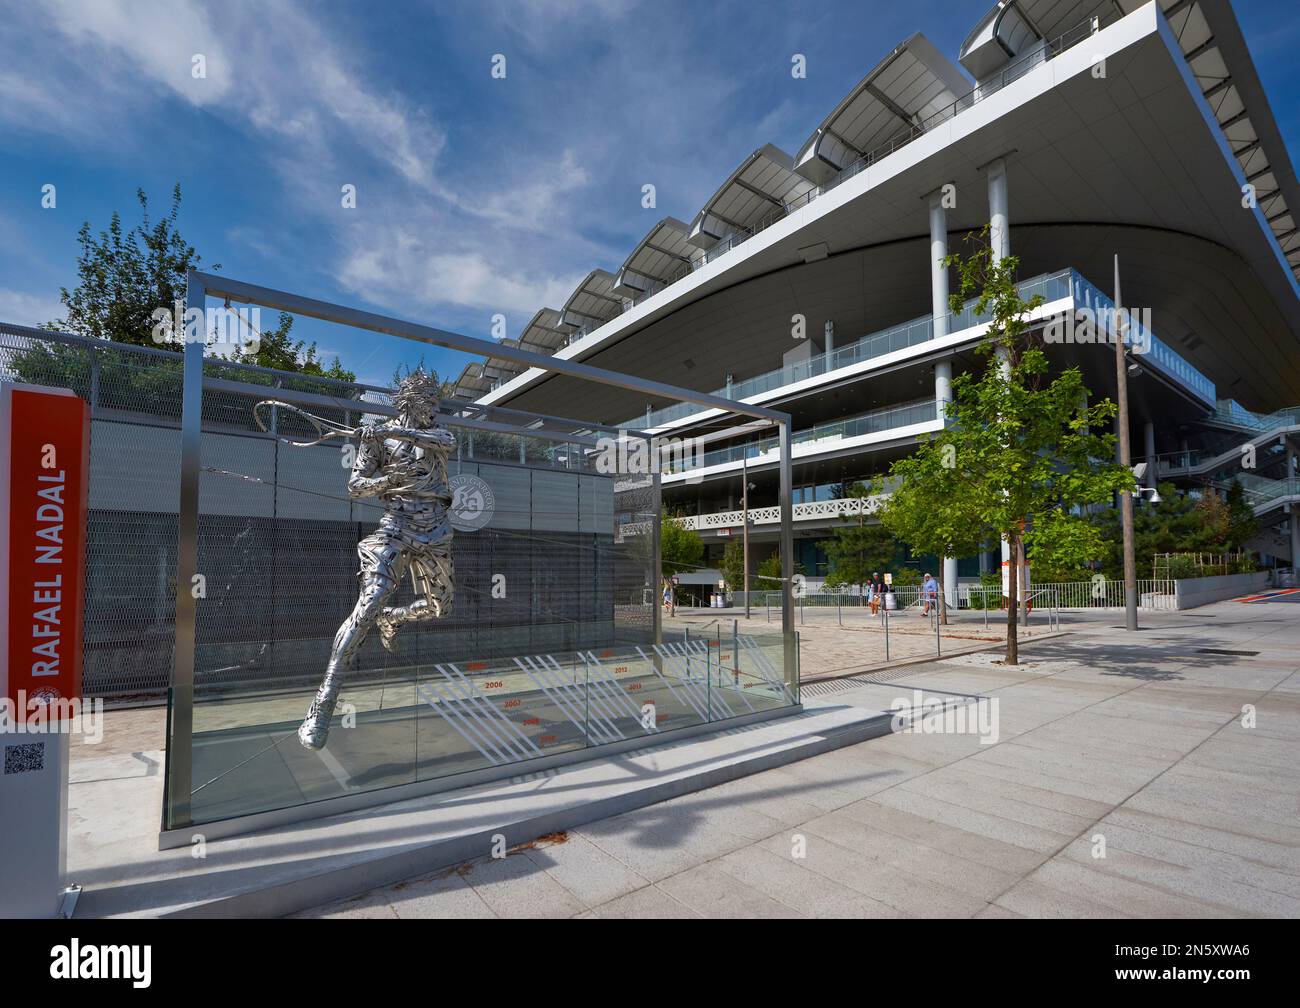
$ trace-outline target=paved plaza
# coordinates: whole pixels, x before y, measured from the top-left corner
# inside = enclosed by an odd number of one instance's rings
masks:
[[[1300,610],[1293,595],[1247,603],[1227,602],[1183,613],[1142,613],[1144,629],[1133,635],[1121,630],[1122,612],[1065,615],[1065,634],[1027,641],[1019,668],[1001,666],[997,652],[974,653],[806,686],[805,703],[832,702],[884,709],[917,691],[961,703],[997,701],[997,741],[985,744],[973,733],[896,733],[518,846],[500,860],[487,857],[318,908],[304,916],[443,917],[913,916],[1212,917],[1300,915]]]

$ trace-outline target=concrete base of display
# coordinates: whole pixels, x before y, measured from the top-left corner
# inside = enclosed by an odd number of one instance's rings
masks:
[[[842,705],[820,704],[778,719],[701,734],[683,741],[643,748],[505,780],[275,828],[223,840],[211,840],[196,826],[189,846],[159,852],[156,833],[121,828],[126,805],[135,823],[158,808],[161,796],[157,774],[119,782],[101,796],[88,789],[73,804],[83,842],[76,844],[68,867],[71,878],[85,887],[76,916],[279,916],[508,848],[542,837],[890,732],[890,715]]]
[[[61,733],[31,734],[0,732],[0,753],[5,758],[0,780],[0,807],[4,812],[5,826],[0,832],[0,914],[8,918],[51,918],[59,916],[63,900],[68,818],[69,735]]]

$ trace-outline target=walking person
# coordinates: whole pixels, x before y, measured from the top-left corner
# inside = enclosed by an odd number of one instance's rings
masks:
[[[921,588],[923,604],[921,615],[928,618],[932,604],[937,606],[937,583],[929,573],[925,573]]]

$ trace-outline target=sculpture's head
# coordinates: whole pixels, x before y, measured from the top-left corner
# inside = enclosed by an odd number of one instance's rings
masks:
[[[419,367],[407,375],[399,384],[393,396],[394,405],[401,415],[413,422],[419,427],[427,427],[431,425],[440,405],[439,384],[437,376]]]

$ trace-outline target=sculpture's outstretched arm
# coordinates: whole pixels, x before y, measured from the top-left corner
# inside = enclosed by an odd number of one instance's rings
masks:
[[[394,427],[382,428],[383,437],[409,441],[425,448],[440,448],[449,449],[454,447],[456,443],[455,436],[447,429],[440,427],[429,429]]]

